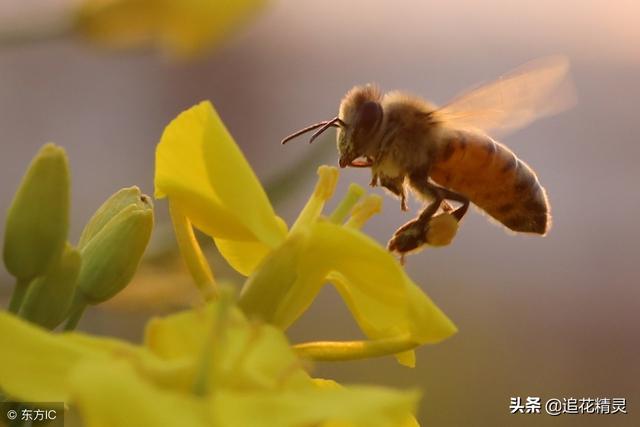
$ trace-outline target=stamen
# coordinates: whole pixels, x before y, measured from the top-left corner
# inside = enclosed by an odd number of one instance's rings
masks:
[[[331,221],[337,224],[344,222],[354,206],[361,198],[364,195],[365,191],[362,187],[356,184],[352,183],[349,187],[347,193],[340,202],[339,204],[330,215],[330,221]]]
[[[291,229],[292,232],[301,226],[309,224],[318,219],[322,211],[327,200],[331,198],[334,194],[339,174],[337,168],[323,165],[319,167],[317,171],[319,177],[314,191],[305,205]]]
[[[374,215],[381,211],[383,201],[381,196],[373,194],[370,194],[358,203],[354,208],[350,218],[345,224],[345,226],[359,229],[363,227],[366,222]]]
[[[294,345],[293,348],[300,357],[316,361],[345,361],[363,359],[386,356],[400,353],[414,349],[420,345],[407,335],[392,338],[369,341],[327,341],[311,342]]]

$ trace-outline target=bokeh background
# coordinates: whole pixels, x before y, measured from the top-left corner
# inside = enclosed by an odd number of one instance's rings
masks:
[[[283,0],[269,2],[260,13],[211,52],[195,60],[171,60],[154,51],[105,51],[75,37],[0,44],[0,222],[30,158],[44,142],[53,141],[68,149],[73,177],[73,235],[76,239],[82,227],[101,202],[118,188],[135,184],[152,194],[154,148],[165,125],[180,111],[204,99],[211,99],[259,176],[271,185],[278,211],[290,222],[312,188],[317,165],[338,161],[331,131],[311,147],[303,142],[282,147],[278,140],[304,125],[334,116],[341,97],[352,85],[375,81],[385,89],[405,89],[440,104],[470,86],[493,78],[533,58],[559,53],[569,56],[579,101],[573,110],[537,123],[503,140],[537,171],[552,203],[554,226],[546,238],[509,235],[476,211],[470,211],[453,245],[409,257],[407,271],[457,324],[461,332],[444,343],[419,349],[417,369],[402,368],[391,359],[316,365],[314,374],[346,382],[422,388],[420,419],[424,426],[640,426],[640,318],[639,227],[640,141],[638,128],[640,89],[640,7],[636,1],[561,1],[457,0],[446,2],[410,0],[383,1]],[[355,339],[360,335],[338,295],[328,286],[289,334],[293,342],[317,339]],[[629,415],[509,415],[509,399],[516,396],[549,398],[626,397]],[[81,329],[139,340],[144,320],[155,312],[152,305],[113,304],[91,310]],[[24,31],[69,7],[71,0],[0,3],[0,35],[16,28]],[[156,259],[172,255],[173,241],[167,225],[166,202],[157,202],[159,223],[147,265],[136,280],[149,288],[162,273]],[[410,216],[400,211],[398,201],[386,196],[384,212],[372,220],[366,230],[382,243]],[[355,170],[342,173],[339,195],[351,181],[367,186],[368,171]],[[179,292],[164,291],[163,303],[188,304]],[[0,294],[6,300],[11,290],[8,274],[0,272]],[[171,277],[189,289],[189,281],[175,264]],[[211,255],[217,270],[224,278],[227,270]]]

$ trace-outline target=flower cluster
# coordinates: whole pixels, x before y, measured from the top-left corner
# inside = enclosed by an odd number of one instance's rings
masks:
[[[10,312],[52,330],[66,320],[66,328],[73,329],[87,305],[100,303],[111,298],[128,284],[136,270],[149,240],[153,226],[153,209],[150,199],[136,187],[122,189],[109,198],[86,225],[78,245],[74,247],[67,240],[69,224],[70,176],[67,157],[63,149],[48,143],[37,154],[28,169],[8,211],[5,230],[3,256],[6,268],[17,280],[9,307]]]
[[[373,240],[358,230],[380,207],[381,201],[377,196],[368,196],[358,203],[364,190],[354,186],[338,209],[327,218],[322,216],[324,204],[333,195],[338,177],[338,169],[325,166],[318,168],[319,180],[313,193],[290,229],[276,214],[258,180],[209,102],[203,102],[179,115],[166,129],[156,150],[156,197],[167,197],[181,249],[193,275],[205,295],[215,295],[215,282],[193,234],[192,225],[212,237],[220,253],[238,272],[249,276],[240,294],[239,305],[247,315],[286,329],[307,309],[323,285],[331,281],[342,296],[361,329],[372,340],[359,346],[349,343],[342,350],[346,353],[342,357],[367,357],[367,351],[395,353],[401,363],[412,366],[414,362],[413,348],[421,344],[438,342],[455,332],[454,325],[408,276],[394,257]],[[304,347],[305,351],[331,357],[317,345]]]
[[[82,36],[99,45],[112,48],[131,48],[150,45],[159,48],[168,54],[177,57],[190,57],[200,55],[221,42],[228,34],[254,14],[264,4],[264,0],[238,0],[232,1],[206,0],[84,0],[80,3],[74,19],[75,30]]]
[[[9,211],[5,235],[4,258],[8,271],[16,277],[17,285],[8,311],[0,314],[0,391],[5,397],[23,402],[60,401],[79,413],[86,426],[216,426],[297,427],[308,426],[417,427],[414,415],[420,393],[367,386],[342,386],[330,380],[311,378],[304,368],[310,360],[346,360],[393,355],[404,365],[415,366],[414,348],[443,340],[455,332],[455,326],[413,281],[389,252],[359,230],[381,207],[382,199],[353,184],[332,214],[324,215],[325,203],[333,196],[338,178],[337,168],[320,166],[316,187],[296,220],[290,227],[276,214],[262,186],[210,103],[204,102],[184,112],[167,126],[156,151],[155,197],[167,198],[178,245],[188,268],[205,302],[193,309],[148,321],[141,346],[73,331],[86,306],[108,300],[125,287],[136,270],[149,238],[153,221],[151,202],[135,188],[123,189],[106,201],[86,226],[76,248],[67,243],[69,184],[66,156],[60,148],[48,144],[33,161]],[[284,333],[309,307],[324,284],[333,283],[367,339],[356,341],[307,342],[291,346]],[[229,288],[218,284],[195,235],[195,228],[210,236],[227,263],[246,277],[238,296]],[[49,331],[66,320],[63,334]]]

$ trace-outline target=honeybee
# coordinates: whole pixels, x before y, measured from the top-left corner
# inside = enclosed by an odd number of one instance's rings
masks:
[[[458,221],[465,215],[471,202],[513,232],[546,235],[551,223],[550,208],[546,192],[532,168],[516,156],[513,151],[489,136],[489,132],[510,131],[520,128],[541,117],[557,113],[570,107],[574,101],[572,86],[568,76],[569,63],[565,57],[553,56],[531,62],[491,83],[483,85],[460,96],[441,108],[416,96],[396,91],[383,94],[373,85],[356,86],[346,93],[340,104],[338,116],[307,127],[283,139],[283,144],[300,135],[315,130],[310,143],[329,128],[336,127],[340,167],[371,167],[371,185],[384,187],[399,198],[402,210],[407,210],[407,187],[427,203],[418,216],[398,229],[388,243],[388,249],[402,256],[425,245],[430,221],[439,212],[451,213]],[[459,204],[455,211],[449,202]]]

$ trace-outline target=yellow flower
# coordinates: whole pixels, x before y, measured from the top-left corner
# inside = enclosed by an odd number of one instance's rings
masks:
[[[353,206],[364,191],[353,185],[347,197],[328,220],[321,217],[325,202],[333,195],[338,177],[337,169],[324,166],[318,170],[320,178],[315,190],[290,231],[274,211],[260,183],[209,102],[204,102],[182,113],[167,126],[156,151],[156,198],[167,197],[181,250],[197,282],[206,295],[214,295],[214,280],[193,234],[192,225],[212,237],[223,256],[240,273],[250,276],[243,289],[239,304],[248,315],[258,317],[284,329],[291,325],[308,307],[326,281],[332,282],[345,300],[360,327],[373,342],[349,344],[326,353],[327,346],[307,346],[300,349],[303,354],[315,358],[329,358],[339,353],[341,358],[367,357],[373,354],[401,353],[400,362],[413,366],[413,352],[405,352],[420,344],[437,342],[455,333],[455,326],[406,274],[395,258],[374,241],[357,230],[374,213],[380,209],[381,200],[376,196],[368,196],[357,206]]]
[[[309,425],[388,426],[408,426],[418,398],[417,392],[401,392],[375,387],[327,387],[318,385],[305,372],[282,332],[272,326],[249,323],[239,310],[224,299],[202,308],[151,321],[148,325],[144,346],[137,346],[111,339],[94,337],[77,333],[53,334],[8,313],[0,314],[0,387],[8,397],[24,401],[61,401],[78,408],[86,426],[203,426],[300,427]]]
[[[154,43],[171,55],[182,57],[197,55],[214,46],[234,29],[262,6],[265,0],[236,0],[232,1],[208,0],[84,0],[76,15],[76,26],[78,31],[91,40],[108,47],[121,48],[129,48]]]

